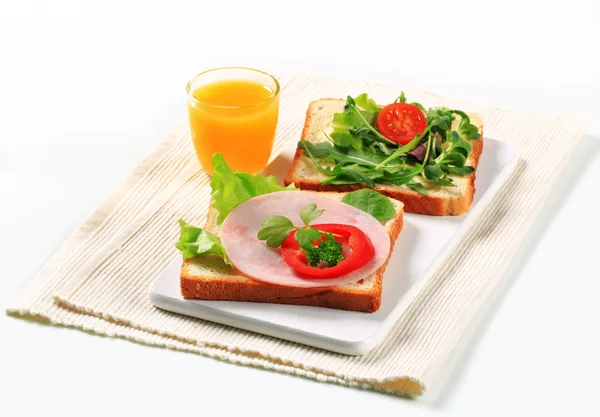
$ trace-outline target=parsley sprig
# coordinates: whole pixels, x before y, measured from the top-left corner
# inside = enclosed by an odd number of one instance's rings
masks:
[[[314,267],[318,266],[321,262],[325,262],[329,268],[336,265],[344,259],[342,247],[341,243],[335,240],[331,233],[325,233],[325,239],[319,242],[318,246],[311,245],[305,248],[307,261],[308,265]]]

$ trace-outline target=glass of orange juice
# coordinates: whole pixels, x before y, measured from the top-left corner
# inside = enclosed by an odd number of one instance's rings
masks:
[[[255,69],[238,67],[224,67],[201,72],[187,84],[188,108],[191,134],[197,156],[204,171],[212,175],[211,156],[216,152],[221,152],[233,171],[260,172],[266,167],[272,150],[278,117],[280,85],[273,76]]]

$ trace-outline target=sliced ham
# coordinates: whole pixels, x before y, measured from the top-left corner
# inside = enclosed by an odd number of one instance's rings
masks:
[[[385,228],[372,216],[354,207],[319,194],[300,191],[282,191],[259,196],[246,201],[232,210],[223,222],[220,232],[221,241],[233,265],[242,273],[257,280],[277,285],[299,287],[321,287],[341,285],[356,282],[375,272],[387,260],[390,249],[390,238]],[[297,214],[305,205],[316,203],[318,209],[325,209],[324,213],[310,225],[333,223],[352,225],[361,229],[370,239],[375,249],[375,256],[368,264],[348,274],[333,279],[306,279],[299,275],[284,262],[279,249],[268,248],[264,242],[256,238],[262,222],[267,217],[273,215],[282,215],[289,218],[296,226],[304,225]]]

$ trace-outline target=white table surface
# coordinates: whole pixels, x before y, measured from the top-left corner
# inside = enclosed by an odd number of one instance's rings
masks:
[[[69,416],[137,415],[155,416],[202,415],[212,410],[225,414],[362,416],[383,410],[389,415],[415,416],[600,415],[597,397],[600,369],[600,274],[598,270],[600,155],[600,66],[598,53],[600,4],[595,0],[560,2],[497,1],[393,2],[301,2],[213,1],[201,8],[200,2],[48,1],[1,2],[0,9],[0,305],[25,284],[83,219],[163,137],[171,125],[185,116],[184,86],[188,78],[203,69],[223,65],[248,65],[283,76],[300,68],[430,90],[441,94],[490,102],[502,107],[544,111],[587,111],[591,118],[589,130],[546,212],[510,269],[510,277],[459,359],[458,366],[441,392],[416,401],[225,363],[199,356],[38,324],[0,315],[0,416],[54,415]],[[289,18],[283,19],[284,7],[294,8]]]

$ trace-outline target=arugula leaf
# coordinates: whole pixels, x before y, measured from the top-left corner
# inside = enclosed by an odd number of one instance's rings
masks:
[[[292,222],[287,217],[278,215],[272,215],[265,218],[261,224],[261,228],[259,231],[257,236],[259,240],[266,240],[266,245],[272,248],[280,247],[288,236],[295,228]]]
[[[314,158],[331,158],[338,164],[356,164],[366,166],[371,166],[375,167],[385,158],[381,156],[363,153],[354,150],[344,151],[328,142],[322,142],[315,144],[306,141],[302,139],[298,144],[298,146],[306,150],[308,154]]]
[[[401,93],[394,101],[394,103],[398,103],[398,102],[402,103],[406,103],[407,101],[407,100],[403,91],[401,91]]]
[[[347,100],[344,106],[344,111],[348,111],[350,107],[350,106],[354,106],[356,105],[354,100],[351,96],[347,96]]]
[[[350,168],[344,167],[342,172],[334,177],[329,178],[322,181],[323,184],[344,184],[360,183],[365,184],[371,186],[375,186],[375,182],[366,174],[358,170]]]
[[[425,187],[420,183],[416,182],[410,182],[406,184],[406,186],[419,193],[425,196],[427,196],[427,191]]]
[[[302,137],[297,146],[301,148],[305,149],[305,152],[321,172],[329,176],[336,175],[344,170],[338,165],[333,168],[329,167],[324,167],[319,163],[311,150],[311,146],[315,151],[315,149],[310,142],[306,142]],[[319,156],[324,156],[323,154]]]
[[[227,164],[222,154],[216,153],[212,155],[211,161],[213,166],[213,176],[210,184],[212,191],[211,196],[214,201],[212,206],[220,212],[216,222],[219,226],[233,208],[245,201],[256,196],[273,192],[296,189],[292,183],[287,187],[282,187],[278,185],[274,176],[265,177],[259,174],[250,174],[243,172],[233,172]]]
[[[409,103],[415,106],[425,114],[427,113],[427,111],[420,103],[416,102],[411,102],[413,103]]]
[[[303,228],[297,228],[294,238],[300,245],[304,249],[308,248],[313,246],[313,242],[314,242],[322,238],[322,234],[318,230],[313,227],[307,227]]]
[[[378,192],[368,188],[350,192],[344,196],[341,201],[357,208],[371,215],[380,221],[384,221],[392,217],[397,213],[393,205],[389,199]]]
[[[401,185],[406,184],[412,181],[415,176],[419,174],[422,170],[423,166],[422,164],[417,164],[413,167],[406,167],[408,168],[393,171],[387,170],[383,170],[383,176],[381,180],[383,182],[392,183],[396,185]]]
[[[311,222],[323,214],[324,210],[325,209],[317,210],[317,205],[314,203],[306,206],[299,211],[299,216],[306,226]]]
[[[348,96],[343,113],[335,113],[333,117],[333,131],[332,136],[346,134],[350,134],[365,141],[370,142],[375,141],[387,143],[398,146],[394,142],[389,140],[373,127],[372,124],[380,110],[378,105],[364,93],[354,98]]]
[[[369,147],[370,151],[373,153],[380,152],[385,155],[388,156],[392,154],[392,152],[387,145],[381,142],[373,142]]]
[[[196,227],[187,223],[183,219],[179,220],[180,230],[180,236],[179,241],[175,245],[178,250],[180,250],[184,259],[189,259],[201,255],[214,254],[220,256],[227,265],[232,265],[226,254],[225,250],[221,243],[220,238],[214,234],[207,231],[202,228]]]
[[[372,135],[372,140],[382,141],[386,143],[395,144],[394,142],[384,136],[377,130],[371,125],[372,122],[375,117],[375,114],[368,113],[364,112],[360,110],[354,106],[350,106],[350,113],[354,112],[361,120],[363,125],[362,128],[368,130]],[[365,113],[368,115],[366,117]]]
[[[383,172],[380,170],[375,170],[371,167],[366,167],[355,164],[350,165],[336,165],[335,170],[330,172],[330,177],[321,181],[322,184],[354,184],[359,183],[371,186],[375,186],[375,181],[383,176]]]
[[[408,143],[397,149],[393,154],[389,156],[376,166],[377,170],[382,167],[386,164],[404,155],[408,152],[414,149],[421,141],[424,137],[428,135],[431,129],[431,125],[425,129],[422,135],[417,135]]]

